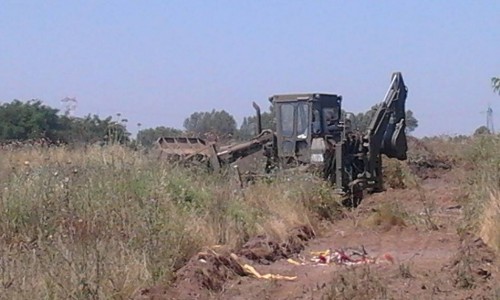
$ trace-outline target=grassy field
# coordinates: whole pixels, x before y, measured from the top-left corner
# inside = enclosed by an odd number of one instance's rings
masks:
[[[500,137],[496,136],[480,136],[475,139],[465,153],[466,168],[470,170],[467,182],[464,185],[465,192],[464,207],[466,208],[465,215],[465,230],[478,233],[484,241],[498,253],[500,253],[500,212]]]
[[[73,150],[62,148],[38,149],[30,148],[13,151],[3,151],[0,156],[0,286],[2,299],[49,299],[95,299],[100,298],[127,299],[140,288],[171,280],[174,272],[204,246],[217,245],[240,246],[251,237],[263,233],[279,240],[286,240],[287,229],[302,225],[317,228],[322,220],[336,218],[337,201],[326,184],[310,176],[292,175],[267,182],[256,182],[249,188],[242,189],[233,171],[229,170],[224,174],[210,174],[203,170],[185,169],[157,160],[155,156],[119,146],[108,146]],[[463,205],[466,211],[463,230],[476,232],[492,247],[500,250],[500,171],[500,141],[499,137],[485,136],[471,139],[428,139],[422,142],[438,154],[450,158],[467,171],[467,180],[464,184]],[[392,170],[387,180],[390,185],[413,185],[406,166],[388,164],[387,168]]]
[[[210,174],[203,170],[188,170],[163,163],[152,156],[118,146],[72,150],[62,148],[44,149],[25,149],[14,152],[2,152],[0,159],[1,200],[0,205],[0,284],[4,287],[0,297],[7,299],[28,299],[35,295],[40,299],[77,299],[104,298],[127,299],[141,287],[170,280],[174,271],[183,265],[189,257],[200,250],[202,246],[222,244],[237,247],[256,234],[265,233],[277,239],[286,239],[286,229],[300,225],[315,226],[319,213],[328,217],[328,203],[336,200],[330,197],[329,188],[322,183],[311,185],[311,178],[278,178],[271,182],[256,183],[249,189],[242,189],[230,169],[227,174]]]
[[[471,137],[461,137],[453,138],[443,137],[425,138],[420,141],[428,149],[439,157],[444,158],[454,164],[454,168],[464,173],[464,179],[461,185],[463,189],[463,198],[459,199],[464,209],[464,218],[460,232],[472,232],[479,235],[488,245],[500,253],[500,211],[500,135],[478,135]]]

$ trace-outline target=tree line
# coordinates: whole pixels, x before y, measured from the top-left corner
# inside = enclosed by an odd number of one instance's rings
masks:
[[[40,100],[34,99],[24,102],[19,100],[15,100],[0,105],[0,143],[7,143],[11,141],[25,141],[41,139],[55,143],[75,144],[112,143],[126,143],[131,141],[131,135],[126,127],[127,119],[120,119],[121,115],[117,113],[116,118],[109,116],[105,118],[89,114],[82,117],[71,117],[68,112],[62,113],[57,109],[44,104]],[[152,145],[159,137],[166,136],[176,137],[181,136],[198,136],[209,140],[226,139],[247,140],[256,134],[256,116],[245,117],[239,127],[234,117],[224,110],[213,110],[208,112],[195,112],[184,120],[182,129],[162,126],[140,130],[134,142],[146,146]],[[363,132],[368,128],[371,119],[378,107],[376,105],[364,113],[351,114],[351,128]],[[275,130],[274,113],[272,105],[268,111],[262,113],[262,128]],[[406,115],[407,132],[410,133],[418,127],[418,121],[411,110],[407,110]],[[494,92],[500,94],[500,77],[491,77],[491,84]],[[346,111],[341,112],[346,115]]]
[[[128,120],[120,118],[120,113],[113,117],[109,116],[105,118],[90,114],[83,117],[75,117],[44,104],[39,100],[32,100],[25,102],[15,100],[0,105],[0,142],[5,143],[11,141],[25,141],[42,139],[55,143],[71,144],[118,143],[132,142],[145,146],[151,146],[159,137],[166,136],[176,137],[181,136],[195,136],[214,141],[245,140],[253,137],[256,133],[256,116],[245,117],[239,127],[234,117],[224,110],[214,110],[207,112],[194,112],[183,121],[183,129],[162,126],[143,129],[139,131],[135,140],[131,140],[131,135],[126,126]],[[353,114],[352,123],[353,129],[364,131],[368,126],[371,119],[378,106],[374,106],[368,111],[364,113]],[[268,110],[262,113],[262,121],[263,129],[275,130],[274,113],[272,106]],[[419,124],[412,111],[407,111],[407,126],[408,132],[413,131]]]
[[[130,140],[130,134],[127,130],[123,120],[113,120],[113,117],[101,118],[96,115],[89,115],[82,117],[72,117],[67,114],[60,114],[59,110],[43,104],[40,100],[32,100],[25,102],[14,100],[12,102],[0,104],[0,142],[5,143],[12,141],[24,141],[42,139],[55,143],[74,144],[84,144],[114,142],[120,143],[124,143]]]

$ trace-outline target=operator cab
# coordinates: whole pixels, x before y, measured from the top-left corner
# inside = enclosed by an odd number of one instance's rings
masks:
[[[276,130],[278,155],[282,160],[289,161],[293,160],[302,163],[311,163],[311,148],[313,141],[319,138],[330,137],[337,141],[340,141],[342,132],[341,119],[341,105],[342,97],[338,95],[313,93],[315,94],[299,94],[277,95],[268,98],[274,107],[276,118]]]

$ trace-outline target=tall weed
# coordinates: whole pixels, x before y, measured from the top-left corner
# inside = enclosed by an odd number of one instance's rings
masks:
[[[263,233],[285,240],[287,229],[294,226],[311,225],[312,210],[308,203],[320,194],[318,187],[300,178],[278,178],[271,183],[259,182],[243,190],[236,179],[229,174],[210,174],[203,170],[189,170],[164,163],[155,157],[118,146],[77,149],[52,148],[46,149],[25,149],[15,152],[5,151],[0,154],[0,283],[3,287],[2,296],[8,299],[27,299],[32,297],[54,299],[62,298],[87,299],[107,298],[128,299],[141,287],[170,280],[174,271],[182,266],[186,260],[206,245],[225,244],[235,248],[253,235]],[[321,195],[322,202],[326,201],[327,195]]]

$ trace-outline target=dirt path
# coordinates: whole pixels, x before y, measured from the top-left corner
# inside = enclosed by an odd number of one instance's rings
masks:
[[[394,264],[371,265],[368,269],[358,266],[353,268],[364,268],[373,284],[383,285],[378,288],[388,290],[378,292],[391,294],[395,298],[413,297],[432,296],[433,290],[439,289],[438,280],[447,280],[448,275],[441,271],[445,263],[451,260],[460,245],[460,240],[456,230],[461,213],[455,201],[459,193],[457,185],[449,178],[427,180],[421,187],[424,199],[417,190],[393,190],[368,197],[353,215],[334,224],[322,232],[323,236],[312,241],[302,254],[307,258],[311,252],[331,249],[363,246],[370,255],[377,256],[388,253],[395,259]],[[225,292],[215,297],[221,299],[318,299],[339,296],[332,289],[332,284],[337,283],[339,290],[344,289],[347,299],[349,290],[360,289],[354,285],[364,283],[351,281],[346,283],[335,282],[335,278],[343,274],[346,277],[360,275],[353,273],[358,272],[347,266],[310,264],[297,266],[282,260],[268,266],[256,265],[257,270],[262,273],[273,273],[298,277],[295,281],[269,281],[244,278],[232,283]],[[388,216],[379,218],[375,210],[386,204],[390,208],[395,202],[398,206],[393,213],[404,222],[393,220]],[[426,209],[431,210],[427,218]],[[375,214],[375,221],[370,221]],[[444,291],[445,296],[451,296]]]
[[[296,277],[294,281],[256,279],[248,276],[238,277],[225,283],[221,292],[209,292],[183,287],[167,295],[151,297],[147,299],[349,299],[495,299],[495,285],[498,281],[491,273],[494,257],[479,240],[461,241],[456,229],[460,224],[462,212],[457,200],[460,196],[459,182],[456,175],[449,173],[438,178],[427,179],[417,188],[402,190],[391,190],[368,197],[364,200],[360,207],[341,220],[324,228],[295,259],[305,261],[306,265],[294,265],[284,259],[265,265],[249,261],[260,274],[270,273]],[[369,256],[381,256],[387,254],[394,258],[394,262],[359,266],[347,266],[331,264],[323,265],[311,262],[311,252],[323,250],[364,246]],[[467,251],[457,255],[467,242]],[[471,262],[464,265],[462,261]]]

